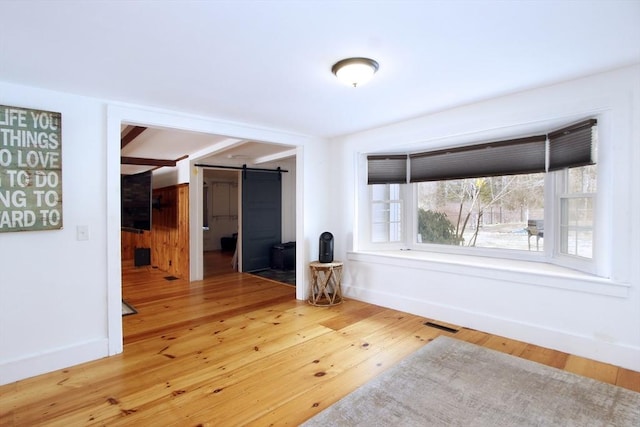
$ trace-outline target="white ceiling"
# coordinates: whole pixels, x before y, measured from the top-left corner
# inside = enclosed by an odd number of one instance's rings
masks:
[[[301,134],[323,137],[339,136],[462,105],[640,62],[640,0],[512,1],[453,0],[409,1],[272,1],[0,1],[0,80],[183,112]],[[380,69],[373,81],[357,89],[340,85],[329,70],[336,61],[351,56],[367,56],[379,61]]]

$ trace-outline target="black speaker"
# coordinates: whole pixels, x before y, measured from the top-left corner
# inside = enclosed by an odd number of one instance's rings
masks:
[[[320,235],[319,244],[319,262],[324,263],[329,263],[333,262],[334,242],[333,235],[328,232],[324,232]]]

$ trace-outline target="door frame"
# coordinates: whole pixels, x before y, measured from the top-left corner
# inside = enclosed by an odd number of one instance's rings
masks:
[[[106,314],[108,347],[107,352],[109,356],[121,353],[123,349],[123,336],[121,306],[122,294],[122,278],[120,212],[120,166],[121,128],[122,124],[164,128],[205,133],[213,135],[234,135],[237,140],[250,140],[284,144],[295,147],[296,177],[296,189],[302,192],[304,181],[302,177],[303,155],[303,146],[310,138],[288,133],[195,117],[172,112],[145,109],[121,104],[106,104],[106,166],[105,189],[107,224],[106,266],[107,288]],[[202,176],[193,165],[192,158],[178,174],[189,176],[190,220],[190,254],[198,253],[202,254],[202,234],[194,230],[202,230]],[[296,240],[302,241],[304,236],[303,201],[301,197],[296,197]],[[303,245],[297,245],[296,264],[296,283],[304,283],[305,274]],[[195,257],[190,256],[190,276],[192,280],[202,280],[202,256]],[[304,299],[306,295],[305,286],[297,286],[296,291],[296,299]]]

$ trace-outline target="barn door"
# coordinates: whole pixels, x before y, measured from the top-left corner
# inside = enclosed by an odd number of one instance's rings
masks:
[[[250,171],[245,170],[242,175],[242,271],[248,272],[266,269],[270,267],[270,257],[272,245],[281,244],[281,172]]]

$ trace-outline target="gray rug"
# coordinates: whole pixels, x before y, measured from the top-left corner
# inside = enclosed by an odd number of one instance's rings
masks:
[[[124,316],[133,314],[137,314],[137,310],[131,305],[125,301],[123,299],[122,302],[122,316]]]
[[[258,271],[250,273],[252,274],[289,285],[296,286],[296,274],[295,270],[285,270],[269,269]]]
[[[307,421],[303,426],[504,426],[640,426],[640,393],[607,384],[450,338],[441,336],[344,398]]]

